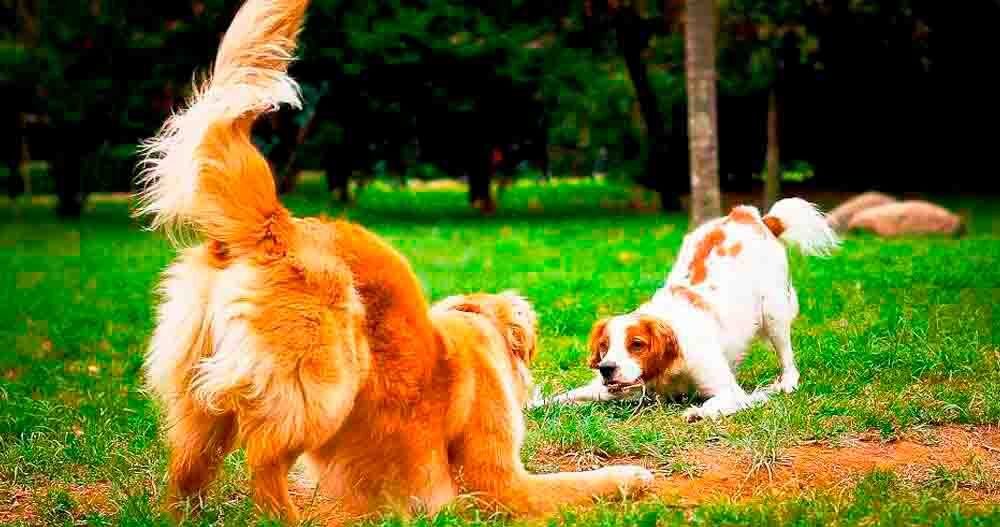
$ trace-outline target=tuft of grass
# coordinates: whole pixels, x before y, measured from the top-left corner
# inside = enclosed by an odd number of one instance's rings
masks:
[[[77,507],[77,503],[65,489],[55,488],[50,490],[36,501],[35,508],[39,511],[43,521],[50,525],[73,525],[74,512]]]
[[[929,488],[937,488],[952,491],[967,490],[995,496],[1000,494],[1000,483],[995,476],[996,467],[988,467],[986,462],[980,458],[975,458],[965,465],[955,468],[951,468],[940,465],[933,467],[930,476],[924,484]]]

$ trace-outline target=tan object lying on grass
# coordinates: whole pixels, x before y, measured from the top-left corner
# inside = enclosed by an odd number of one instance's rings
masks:
[[[925,234],[960,235],[965,231],[961,217],[937,205],[924,201],[904,201],[866,209],[854,215],[847,226],[849,230],[861,230],[873,232],[879,236],[888,237],[904,235]]]
[[[871,191],[860,194],[849,199],[837,207],[827,215],[827,220],[831,227],[838,231],[846,230],[853,217],[861,211],[880,206],[897,202],[897,198],[875,191]]]

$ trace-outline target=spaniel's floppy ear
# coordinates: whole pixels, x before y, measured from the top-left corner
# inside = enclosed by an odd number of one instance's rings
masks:
[[[671,370],[680,356],[680,349],[676,334],[670,326],[659,318],[644,315],[639,318],[639,323],[642,327],[644,333],[649,336],[649,357],[645,362],[643,369],[643,378],[648,379],[656,378],[665,371]]]
[[[588,348],[590,352],[589,365],[590,369],[596,369],[602,358],[602,343],[607,339],[606,330],[607,325],[611,317],[604,317],[595,322],[591,330],[588,340]]]

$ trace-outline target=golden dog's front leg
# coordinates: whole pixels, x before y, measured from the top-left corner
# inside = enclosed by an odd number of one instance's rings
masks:
[[[439,447],[423,452],[414,453],[413,460],[408,471],[411,475],[409,489],[405,494],[409,496],[408,513],[413,513],[433,515],[452,502],[457,496],[457,489],[454,483],[449,470],[447,451],[443,444]]]
[[[478,495],[502,509],[521,515],[542,515],[556,512],[562,507],[588,503],[598,498],[611,498],[633,496],[647,488],[653,481],[652,473],[640,466],[612,466],[590,471],[531,475],[520,462],[520,447],[524,429],[523,418],[518,410],[499,404],[481,404],[473,416],[474,425],[470,426],[453,450],[453,470],[459,470],[464,489]],[[480,402],[490,400],[481,394]]]
[[[348,521],[358,521],[372,514],[388,513],[406,518],[422,514],[433,515],[455,500],[458,491],[449,469],[447,448],[442,437],[440,423],[426,417],[412,419],[426,425],[399,431],[400,416],[385,412],[376,413],[365,407],[355,417],[356,421],[349,421],[335,439],[321,448],[308,452],[305,456],[307,470],[302,481],[321,507],[309,514],[320,522],[332,526]],[[373,434],[382,440],[372,441]]]
[[[611,466],[589,471],[546,474],[529,474],[513,456],[506,462],[498,462],[497,451],[487,447],[482,450],[469,449],[464,457],[462,482],[466,490],[507,511],[520,515],[543,515],[557,512],[561,507],[585,504],[601,498],[609,499],[635,496],[647,488],[653,481],[653,474],[643,467],[630,465]]]

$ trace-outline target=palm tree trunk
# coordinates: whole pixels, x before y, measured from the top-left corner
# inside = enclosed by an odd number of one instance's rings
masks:
[[[778,107],[776,91],[772,86],[768,101],[767,124],[767,142],[763,207],[766,211],[779,199],[781,193],[780,170],[780,158],[778,120]]]
[[[685,14],[686,84],[687,88],[689,145],[691,187],[691,229],[721,214],[721,202],[718,168],[718,154],[715,49],[715,28],[716,6],[713,0],[688,0]]]

